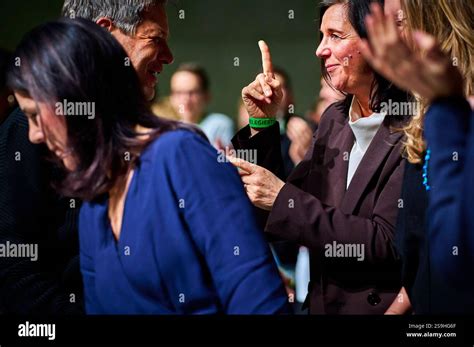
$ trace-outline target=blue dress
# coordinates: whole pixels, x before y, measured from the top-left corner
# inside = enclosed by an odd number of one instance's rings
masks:
[[[116,241],[112,232],[108,216],[108,196],[86,204],[81,209],[79,225],[81,270],[84,281],[86,312],[91,314],[268,314],[288,312],[287,296],[262,231],[257,227],[252,207],[244,191],[237,171],[231,164],[221,162],[215,149],[200,136],[187,130],[177,130],[164,134],[150,144],[142,154],[133,175],[125,202],[120,239]]]

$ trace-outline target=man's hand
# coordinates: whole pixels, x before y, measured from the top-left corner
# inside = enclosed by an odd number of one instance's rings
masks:
[[[244,187],[250,200],[257,207],[269,211],[271,210],[278,195],[285,183],[267,169],[235,157],[228,157],[230,162],[239,169],[239,173],[244,184]]]
[[[384,16],[380,5],[374,3],[370,6],[372,13],[365,18],[368,36],[370,43],[366,40],[362,40],[361,47],[361,52],[374,69],[401,88],[418,94],[430,103],[434,98],[453,95],[463,95],[463,81],[461,73],[451,62],[449,57],[441,51],[435,39],[429,35],[419,32],[415,32],[413,38],[414,47],[407,45],[402,39],[396,27],[394,19],[389,16]]]
[[[262,59],[263,73],[257,75],[256,79],[242,90],[242,98],[248,113],[250,117],[259,118],[275,117],[283,96],[281,84],[275,77],[270,53],[268,46],[264,41],[259,41],[259,46],[261,51]]]

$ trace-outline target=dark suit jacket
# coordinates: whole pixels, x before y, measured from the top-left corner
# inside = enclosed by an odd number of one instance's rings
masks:
[[[31,261],[27,258],[11,257],[0,257],[0,313],[31,314],[79,314],[83,313],[82,296],[82,282],[79,269],[79,256],[77,226],[77,220],[80,204],[77,199],[75,208],[71,208],[70,200],[57,196],[51,187],[51,179],[54,173],[53,166],[43,158],[48,154],[45,146],[32,144],[28,139],[28,121],[23,113],[18,108],[0,124],[0,244],[38,244],[38,261]],[[15,160],[17,155],[21,155],[20,160]]]
[[[403,201],[403,208],[400,210],[397,222],[396,231],[395,244],[402,261],[402,283],[406,290],[415,314],[430,314],[432,311],[432,305],[437,300],[433,296],[430,283],[430,269],[429,258],[430,254],[426,236],[427,232],[427,219],[426,212],[428,204],[428,195],[423,183],[422,171],[423,164],[412,164],[407,162],[405,166],[405,170],[401,197]]]
[[[392,117],[387,117],[374,138],[355,174],[347,191],[346,184],[349,155],[355,140],[348,123],[348,103],[340,102],[330,106],[324,113],[319,127],[314,136],[313,144],[305,159],[295,169],[280,192],[266,223],[265,231],[271,235],[298,242],[310,249],[311,263],[311,279],[309,291],[310,314],[382,314],[390,306],[400,289],[400,268],[393,242],[404,167],[404,161],[401,156],[401,144],[402,132],[392,130],[401,126],[401,121]],[[235,148],[257,148],[258,164],[282,176],[282,160],[278,156],[278,125],[268,128],[251,138],[249,128],[244,128],[233,138]],[[349,244],[363,246],[365,259],[360,261],[353,257],[325,257],[328,245],[333,245],[333,240],[340,244]]]

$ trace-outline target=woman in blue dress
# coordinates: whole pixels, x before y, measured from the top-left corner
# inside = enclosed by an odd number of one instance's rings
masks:
[[[216,152],[201,133],[194,128],[153,116],[147,108],[134,67],[124,63],[127,57],[121,45],[103,29],[90,21],[62,19],[36,28],[25,37],[15,53],[22,63],[12,65],[8,79],[22,109],[29,119],[29,139],[35,143],[46,143],[54,158],[65,170],[61,181],[54,183],[60,193],[84,200],[79,221],[81,269],[84,281],[86,309],[88,314],[268,314],[288,312],[287,297],[267,244],[255,221],[252,208],[241,185],[239,175],[231,164],[221,162]]]

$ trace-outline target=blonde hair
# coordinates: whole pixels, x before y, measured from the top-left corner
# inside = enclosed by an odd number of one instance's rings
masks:
[[[434,36],[443,51],[451,57],[453,64],[456,64],[464,77],[465,84],[464,88],[465,96],[473,95],[474,63],[474,20],[474,2],[470,0],[438,0],[434,1],[418,0],[402,0],[402,10],[406,14],[407,24],[406,30],[410,32],[417,30],[426,32]],[[426,149],[426,144],[423,138],[423,123],[427,106],[427,101],[415,95],[419,105],[417,113],[403,130],[406,137],[405,144],[405,154],[409,162],[414,164],[423,162],[422,156]]]

